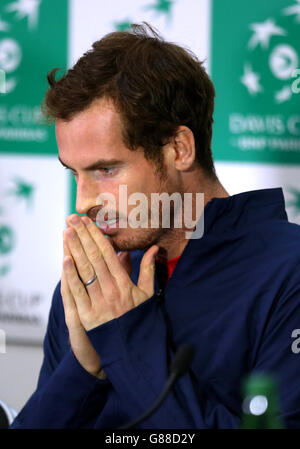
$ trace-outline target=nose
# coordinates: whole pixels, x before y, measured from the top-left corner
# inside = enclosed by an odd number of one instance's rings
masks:
[[[95,192],[95,188],[92,182],[87,178],[83,176],[81,177],[79,176],[77,181],[76,198],[76,211],[80,214],[86,214],[88,210],[94,206],[96,201],[97,193]]]

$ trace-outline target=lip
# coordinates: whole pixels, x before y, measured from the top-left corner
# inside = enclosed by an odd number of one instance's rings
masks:
[[[118,219],[110,225],[106,223],[101,223],[97,222],[97,226],[106,234],[112,233],[117,229],[119,228],[119,219]]]

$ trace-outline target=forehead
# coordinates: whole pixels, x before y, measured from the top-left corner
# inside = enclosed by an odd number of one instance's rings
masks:
[[[122,131],[120,115],[112,103],[105,99],[95,101],[90,107],[77,114],[69,121],[58,119],[55,127],[56,135],[60,158],[69,165],[74,164],[85,166],[93,163],[96,158],[132,158],[136,152],[128,149],[123,142],[122,137]]]

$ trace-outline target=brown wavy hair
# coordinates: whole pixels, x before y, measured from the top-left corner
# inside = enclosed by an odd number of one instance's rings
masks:
[[[121,116],[123,141],[129,149],[143,148],[146,158],[154,160],[159,164],[162,160],[162,147],[175,133],[178,126],[184,125],[190,128],[194,135],[196,150],[196,161],[210,178],[216,179],[211,148],[213,116],[215,89],[201,62],[197,58],[190,50],[164,40],[153,27],[143,21],[142,25],[132,24],[130,30],[110,33],[94,43],[91,50],[87,51],[68,72],[56,81],[56,67],[48,75],[49,88],[46,93],[42,108],[48,122],[57,119],[69,120],[89,106],[94,100],[103,97],[111,99]]]

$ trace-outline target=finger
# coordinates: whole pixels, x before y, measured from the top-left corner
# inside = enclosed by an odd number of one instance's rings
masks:
[[[72,294],[69,288],[64,270],[63,269],[61,279],[61,293],[63,304],[65,316],[65,321],[68,328],[69,329],[81,327],[81,324],[75,302]]]
[[[100,284],[99,284],[98,280],[87,286],[85,285],[88,281],[94,277],[95,271],[93,266],[86,254],[80,240],[77,235],[76,230],[69,228],[64,231],[64,244],[67,249],[68,255],[72,256],[75,262],[76,268],[80,278],[85,286],[90,293],[97,295],[101,294]]]
[[[66,242],[65,235],[65,231],[63,231],[63,245],[64,257],[68,255],[71,256],[71,255],[70,251]]]
[[[69,332],[69,338],[72,349],[78,360],[82,363],[86,370],[93,374],[97,373],[100,369],[100,359],[94,348],[92,347],[85,330],[81,323],[73,296],[67,284],[65,272],[62,272],[61,287],[62,296],[65,313],[65,319]],[[90,365],[92,368],[88,369]]]
[[[65,256],[63,264],[63,269],[65,273],[67,283],[70,291],[74,299],[79,316],[83,314],[83,315],[90,311],[91,302],[89,296],[83,284],[79,278],[73,259],[69,256]]]
[[[61,293],[65,314],[65,318],[67,326],[75,324],[75,325],[79,323],[79,319],[77,310],[75,302],[70,290],[67,282],[66,277],[64,270],[62,270],[61,283]],[[64,257],[68,255],[71,256],[70,251],[63,237],[63,247]]]
[[[139,289],[140,289],[146,293],[148,297],[153,296],[154,292],[154,285],[155,263],[155,257],[159,250],[159,248],[157,245],[153,245],[144,255],[141,262],[139,276],[137,285]]]
[[[128,274],[130,276],[131,276],[132,268],[132,264],[130,252],[126,251],[120,251],[117,255],[118,258],[121,264]]]
[[[117,287],[117,283],[114,279],[108,268],[102,255],[101,250],[93,238],[90,234],[87,228],[84,223],[80,219],[77,224],[72,223],[72,218],[75,216],[71,216],[69,222],[72,230],[76,230],[77,236],[92,267],[97,276],[98,280],[91,284],[91,288],[97,281],[101,288],[102,296],[107,299],[112,299],[117,297],[118,292]],[[95,291],[95,296],[91,295],[90,296],[93,302],[95,297],[98,302],[99,300],[99,295]],[[89,288],[90,286],[86,287]]]
[[[122,285],[126,283],[131,282],[130,278],[125,268],[121,264],[116,253],[108,239],[107,240],[101,231],[95,224],[92,220],[87,217],[83,217],[82,220],[91,236],[100,250],[103,258],[106,264],[109,271],[116,281]]]
[[[99,277],[93,282],[87,286],[86,284],[89,280],[94,278],[95,274],[97,274],[92,265],[89,261],[86,255],[78,238],[75,232],[75,237],[69,234],[76,231],[70,228],[64,231],[64,250],[66,255],[72,256],[75,262],[75,267],[80,278],[89,294],[90,298],[97,298],[98,302],[103,297],[101,287],[99,281]]]

